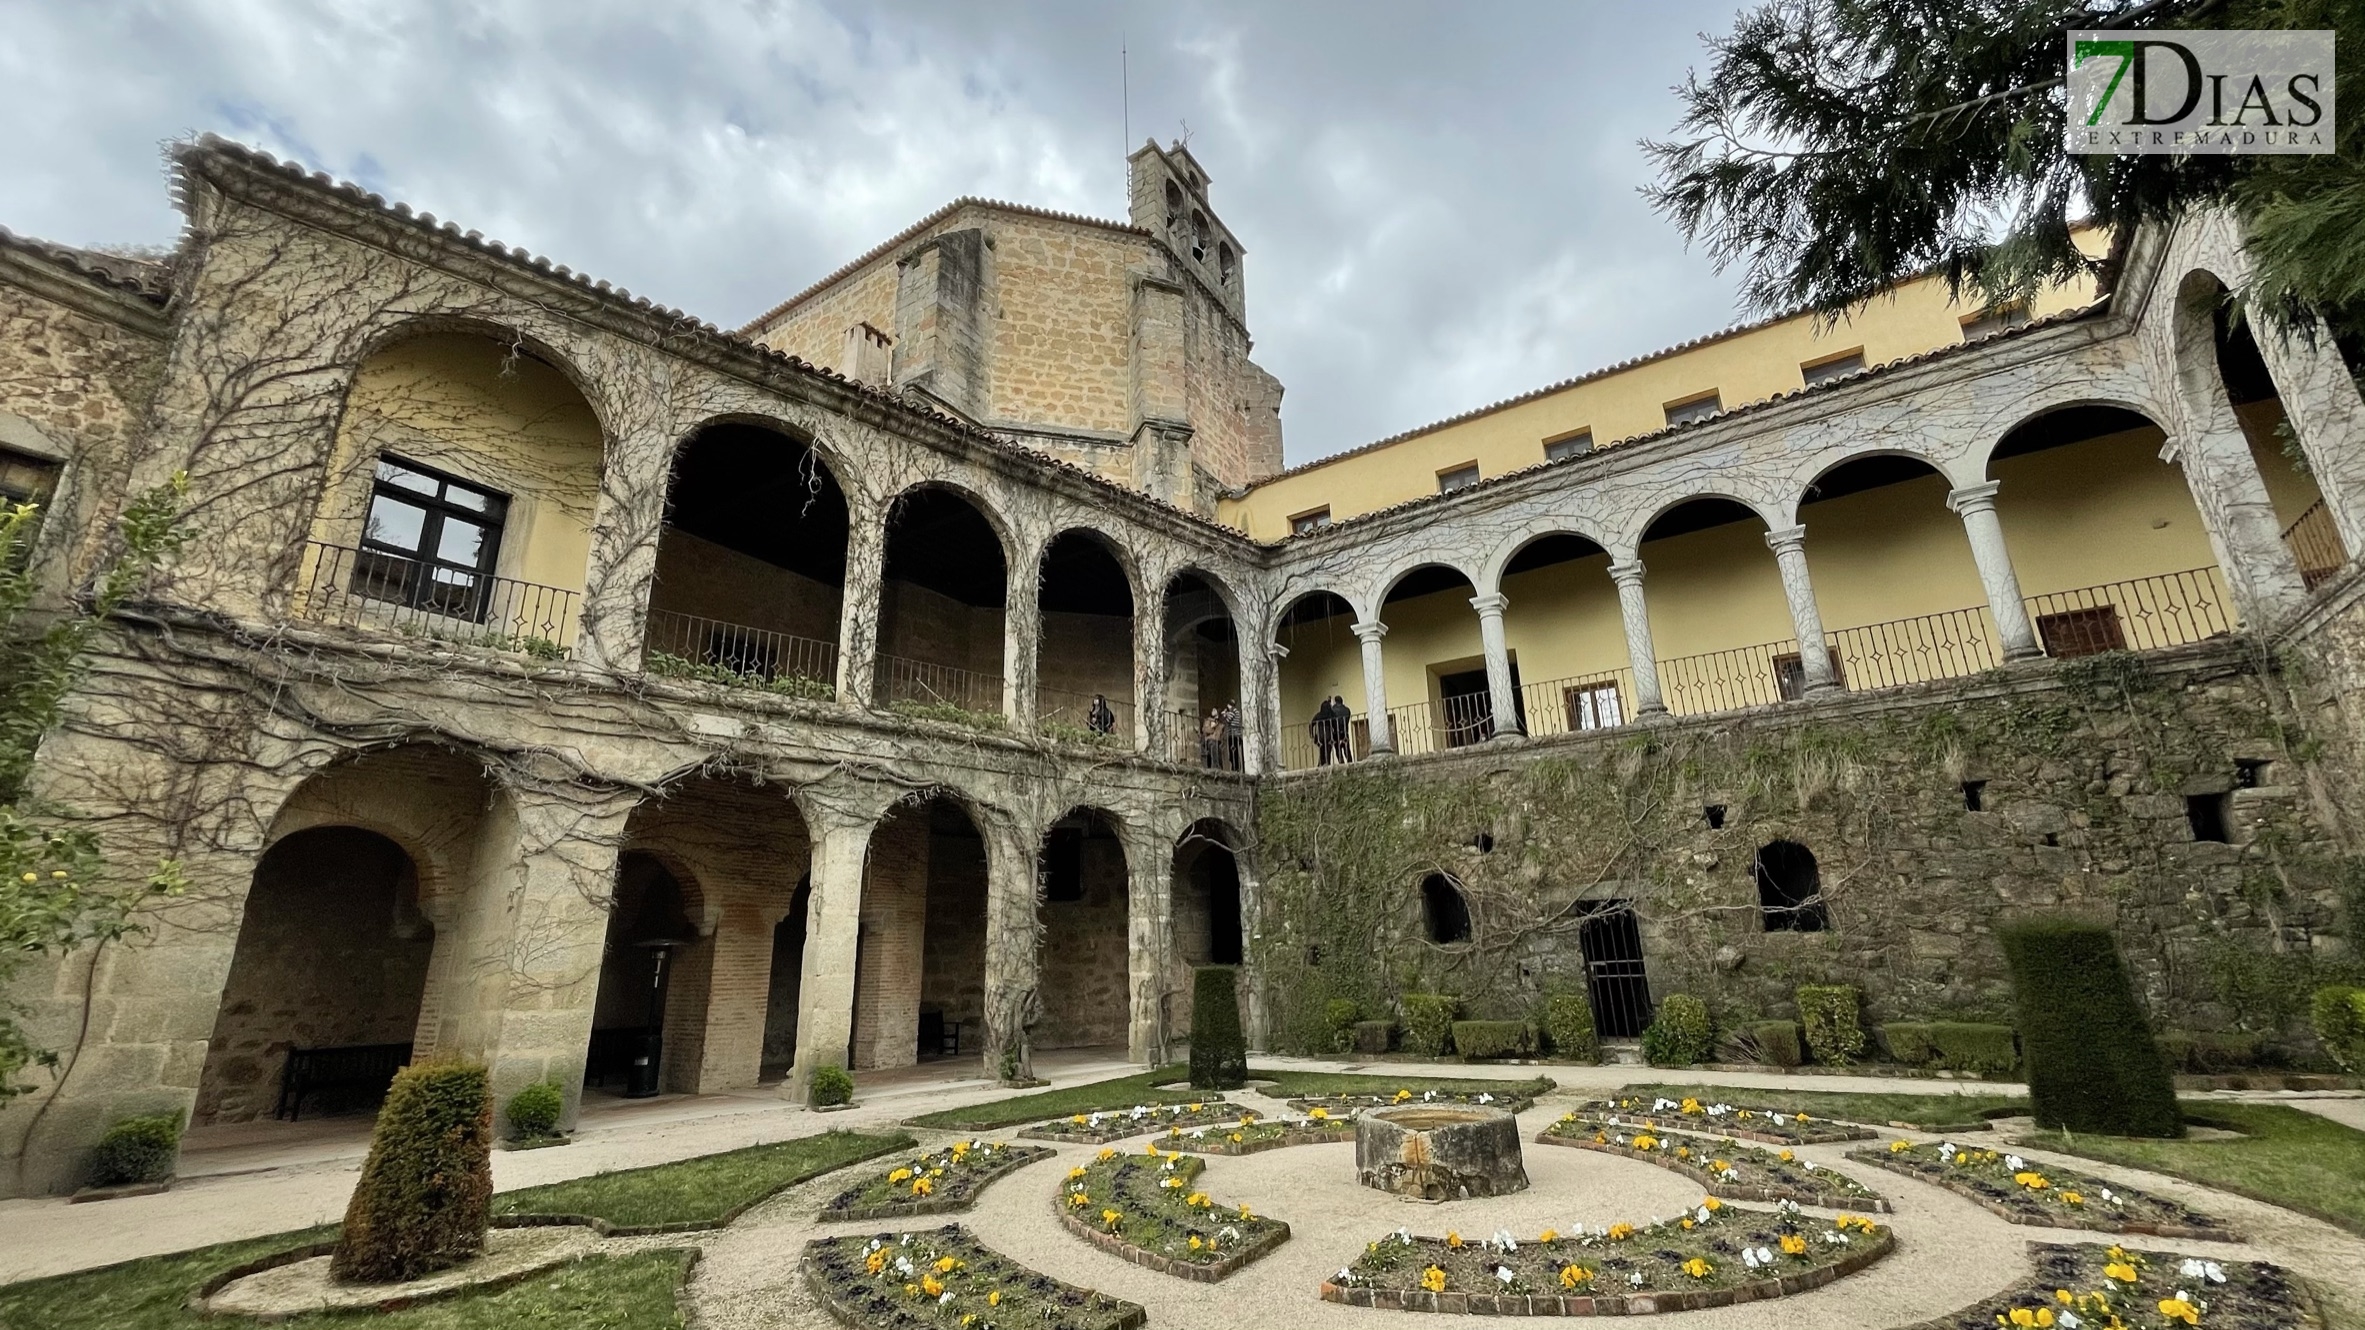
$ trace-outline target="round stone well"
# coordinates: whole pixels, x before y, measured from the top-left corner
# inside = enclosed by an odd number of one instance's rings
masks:
[[[1357,1126],[1357,1180],[1363,1185],[1413,1199],[1443,1201],[1503,1195],[1528,1188],[1517,1119],[1508,1111],[1475,1105],[1410,1105],[1372,1110],[1360,1116]]]

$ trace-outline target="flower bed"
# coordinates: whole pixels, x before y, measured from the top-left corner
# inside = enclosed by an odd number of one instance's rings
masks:
[[[817,1217],[824,1222],[900,1218],[946,1213],[970,1208],[984,1187],[1007,1173],[1055,1153],[1047,1148],[961,1140],[941,1151],[913,1157],[839,1194],[822,1208]]]
[[[955,1224],[924,1232],[814,1239],[806,1244],[801,1267],[810,1291],[835,1320],[850,1327],[904,1330],[927,1326],[1056,1325],[1083,1330],[1132,1330],[1148,1320],[1144,1307],[1060,1282],[1023,1267],[981,1244],[962,1226]]]
[[[2218,1262],[2170,1254],[2128,1251],[2124,1248],[2031,1243],[2033,1275],[1995,1297],[1902,1330],[1990,1330],[1998,1325],[2036,1330],[2097,1330],[2114,1324],[2126,1330],[2178,1330],[2205,1324],[2213,1330],[2285,1330],[2323,1326],[2320,1314],[2304,1287],[2282,1268],[2266,1262]]]
[[[1325,1110],[1318,1109],[1306,1119],[1265,1119],[1227,1130],[1193,1131],[1165,1142],[1174,1149],[1199,1154],[1237,1156],[1293,1146],[1354,1141],[1357,1132],[1353,1116],[1332,1116]]]
[[[1345,1094],[1292,1098],[1287,1101],[1292,1108],[1309,1113],[1318,1108],[1332,1115],[1352,1115],[1369,1109],[1415,1103],[1446,1104],[1474,1104],[1495,1107],[1514,1114],[1526,1111],[1534,1102],[1533,1096],[1514,1093],[1497,1094],[1491,1091],[1415,1091],[1401,1088],[1391,1094]]]
[[[1598,1117],[1617,1125],[1706,1133],[1734,1139],[1789,1146],[1823,1144],[1875,1139],[1874,1131],[1799,1112],[1788,1114],[1687,1098],[1683,1100],[1626,1098],[1587,1102],[1576,1110],[1581,1116]]]
[[[1769,1203],[1787,1200],[1804,1205],[1889,1211],[1887,1199],[1849,1176],[1795,1155],[1789,1147],[1776,1152],[1727,1139],[1710,1142],[1674,1139],[1568,1113],[1538,1136],[1538,1143],[1596,1150],[1639,1160],[1695,1177],[1711,1195],[1725,1199]]]
[[[1248,1206],[1222,1207],[1191,1185],[1205,1166],[1203,1159],[1176,1151],[1160,1151],[1154,1144],[1139,1154],[1103,1149],[1091,1164],[1071,1169],[1056,1205],[1063,1226],[1091,1243],[1136,1264],[1199,1282],[1216,1282],[1278,1247],[1291,1234],[1287,1223],[1254,1215]]]
[[[1020,1132],[1022,1137],[1074,1144],[1101,1144],[1154,1132],[1174,1136],[1247,1125],[1261,1116],[1253,1110],[1226,1103],[1219,1096],[1186,1104],[1138,1105],[1130,1109],[1077,1114],[1043,1123]]]
[[[1523,1315],[1619,1315],[1700,1309],[1766,1299],[1816,1288],[1867,1267],[1894,1248],[1892,1231],[1868,1218],[1848,1214],[1829,1221],[1804,1216],[1793,1204],[1770,1210],[1740,1209],[1708,1197],[1691,1214],[1647,1227],[1621,1223],[1568,1234],[1546,1233],[1524,1242],[1503,1231],[1477,1242],[1452,1232],[1442,1239],[1412,1236],[1405,1228],[1368,1246],[1366,1253],[1321,1285],[1324,1300],[1383,1309]]]
[[[1897,1140],[1884,1149],[1851,1151],[1849,1158],[1898,1172],[1963,1195],[2011,1223],[2159,1236],[2238,1241],[2240,1236],[2222,1221],[2191,1209],[2174,1200],[2131,1189],[2114,1188],[2099,1178],[2047,1165],[2031,1163],[2014,1154],[1985,1149],[1967,1149],[1946,1141],[1933,1145]]]

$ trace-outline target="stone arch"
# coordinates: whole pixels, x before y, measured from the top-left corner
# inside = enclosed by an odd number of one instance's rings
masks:
[[[326,826],[348,826],[382,836],[402,849],[415,865],[421,909],[441,915],[466,888],[477,825],[492,786],[478,757],[441,743],[410,740],[341,753],[312,772],[289,793],[276,810],[258,854],[299,831]]]
[[[1440,569],[1452,572],[1471,587],[1475,595],[1480,581],[1461,561],[1450,558],[1423,558],[1389,571],[1375,582],[1368,601],[1374,614],[1383,613],[1386,604],[1408,580],[1431,569]]]
[[[493,316],[464,314],[404,315],[361,329],[351,352],[342,359],[345,370],[338,400],[340,416],[349,406],[354,380],[362,365],[405,342],[421,338],[447,335],[473,337],[504,345],[551,366],[559,372],[593,412],[603,439],[613,439],[600,382],[581,367],[581,356],[562,349],[516,323]]]
[[[856,1069],[907,1066],[924,1057],[978,1055],[987,1025],[987,942],[994,906],[989,876],[998,827],[981,802],[951,787],[929,785],[896,801],[869,833],[859,914],[851,1059]]]
[[[1326,596],[1344,607],[1346,616],[1356,622],[1370,621],[1370,604],[1351,593],[1341,591],[1324,582],[1313,585],[1285,587],[1274,597],[1266,636],[1271,637],[1278,635],[1289,618],[1303,603]]]
[[[1924,450],[1887,446],[1845,451],[1838,455],[1817,460],[1813,471],[1805,480],[1789,490],[1788,503],[1793,513],[1822,496],[1817,492],[1834,474],[1848,468],[1856,468],[1885,459],[1914,463],[1953,484],[1948,465]]]
[[[1034,1049],[1126,1044],[1131,1020],[1130,973],[1131,870],[1125,841],[1132,828],[1127,819],[1099,804],[1077,804],[1047,824],[1036,846],[1038,987],[1058,999],[1044,1002],[1042,1019],[1030,1034]]]
[[[1247,686],[1251,677],[1250,638],[1241,620],[1237,595],[1229,585],[1200,566],[1190,565],[1177,570],[1165,580],[1157,611],[1162,677],[1152,681],[1153,694],[1165,714],[1173,761],[1200,762],[1199,731],[1202,717],[1230,702],[1246,713],[1252,708]]]
[[[1751,863],[1763,931],[1823,932],[1830,928],[1827,902],[1823,894],[1819,866],[1815,856],[1804,844],[1781,838],[1759,848]]]
[[[1279,725],[1281,766],[1299,769],[1367,756],[1372,739],[1368,714],[1370,689],[1364,675],[1364,655],[1353,626],[1370,621],[1368,613],[1345,596],[1332,590],[1300,588],[1279,598],[1267,637],[1283,653],[1274,672],[1273,687]],[[1318,715],[1334,705],[1345,707],[1348,717],[1321,721]]]
[[[1005,519],[974,490],[951,482],[931,480],[905,488],[885,507],[874,696],[882,703],[944,704],[989,715],[1003,712],[1012,580],[1022,545]]]
[[[1710,503],[1727,503],[1746,509],[1771,531],[1788,524],[1791,514],[1778,508],[1769,509],[1765,504],[1744,496],[1736,486],[1733,490],[1704,490],[1688,492],[1667,500],[1648,510],[1648,516],[1632,527],[1632,545],[1637,548],[1642,544],[1661,537],[1653,535],[1654,530],[1678,510],[1693,504]]]
[[[2164,421],[2174,418],[2161,404],[2139,400],[2124,394],[2096,393],[2088,385],[2062,385],[2052,391],[2041,391],[2033,398],[2021,397],[1995,412],[1979,428],[1976,437],[1983,441],[1964,456],[1959,465],[1970,470],[1970,475],[1956,477],[1961,484],[1974,484],[1994,478],[1993,467],[1998,449],[2013,436],[2046,417],[2083,408],[2122,412],[2166,433]]]
[[[1032,593],[1036,596],[1039,646],[1035,653],[1038,715],[1043,724],[1094,730],[1129,748],[1137,734],[1138,618],[1145,612],[1143,582],[1137,560],[1121,543],[1090,527],[1072,526],[1060,530],[1041,546],[1036,559]],[[1106,729],[1096,717],[1096,698],[1107,707]]]
[[[1557,515],[1542,515],[1530,519],[1496,546],[1488,556],[1474,585],[1481,596],[1501,592],[1501,581],[1511,563],[1530,546],[1541,540],[1556,536],[1567,536],[1588,541],[1605,549],[1609,549],[1609,543],[1586,523],[1577,523]]]

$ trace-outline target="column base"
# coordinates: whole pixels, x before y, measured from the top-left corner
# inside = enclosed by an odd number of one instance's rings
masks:
[[[2007,649],[2003,657],[2006,664],[2046,658],[2047,653],[2039,646],[2032,645],[2024,648]]]

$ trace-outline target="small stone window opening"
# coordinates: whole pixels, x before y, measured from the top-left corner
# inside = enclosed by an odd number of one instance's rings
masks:
[[[1324,958],[1324,952],[1321,944],[1310,944],[1306,947],[1305,956],[1306,965],[1310,968],[1320,968]]]
[[[2266,783],[2266,774],[2269,763],[2266,759],[2237,759],[2235,764],[2236,768],[2236,787],[2247,789],[2259,788]]]
[[[1470,846],[1480,854],[1491,854],[1494,849],[1494,839],[1489,831],[1479,831],[1470,842]]]
[[[21,504],[45,504],[54,488],[58,469],[57,464],[42,458],[0,447],[0,507]]]
[[[1983,780],[1962,781],[1961,788],[1965,810],[1971,812],[1984,812],[1983,792],[1987,782]]]
[[[1208,224],[1204,213],[1193,211],[1192,218],[1191,257],[1196,261],[1204,262],[1207,256],[1208,238]]]
[[[1170,230],[1178,229],[1181,222],[1184,204],[1183,194],[1179,186],[1170,179],[1165,182],[1164,192],[1166,208],[1166,224]]]
[[[2185,800],[2188,823],[2195,842],[2229,843],[2230,837],[2227,809],[2229,798],[2226,794],[2210,794],[2188,795]]]
[[[1235,272],[1235,253],[1227,242],[1219,242],[1217,249],[1220,280],[1227,287],[1233,283]]]
[[[1421,886],[1425,921],[1429,940],[1440,945],[1470,942],[1472,933],[1468,903],[1459,884],[1446,874],[1433,872],[1423,879]]]
[[[1714,829],[1721,829],[1725,826],[1726,812],[1726,806],[1721,804],[1710,804],[1703,807],[1703,816],[1709,828]]]
[[[1794,842],[1779,840],[1762,847],[1755,858],[1754,869],[1764,931],[1820,932],[1828,929],[1828,916],[1820,891],[1819,868],[1810,850]]]

